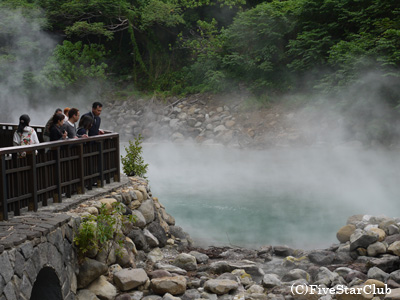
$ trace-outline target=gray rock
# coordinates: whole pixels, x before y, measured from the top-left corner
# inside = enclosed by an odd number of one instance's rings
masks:
[[[149,273],[149,276],[151,279],[154,278],[169,277],[174,276],[169,272],[165,270],[159,269],[157,270],[155,270]]]
[[[196,258],[196,262],[199,264],[206,264],[208,262],[209,258],[207,255],[196,251],[192,251],[188,253]]]
[[[81,289],[83,290],[79,290],[76,296],[76,300],[99,300],[99,299],[94,293],[89,290],[85,289]]]
[[[0,295],[2,294],[5,287],[6,283],[3,278],[4,277],[0,276]]]
[[[226,272],[230,272],[234,270],[228,263],[229,262],[223,261],[218,261],[210,264],[210,271],[217,274],[221,274]]]
[[[306,271],[299,269],[293,269],[288,272],[282,277],[282,281],[287,282],[289,282],[300,279],[305,279],[306,281],[310,281],[310,276]]]
[[[177,238],[182,239],[188,239],[189,237],[189,235],[185,232],[184,232],[182,228],[178,226],[171,226],[169,227],[170,231],[171,235],[172,235]]]
[[[46,236],[49,242],[52,244],[61,252],[63,250],[59,247],[62,247],[63,243],[62,242],[63,238],[61,233],[61,229],[59,227],[58,229],[51,232]]]
[[[308,256],[309,260],[314,263],[320,265],[327,265],[332,264],[333,260],[334,262],[335,255],[333,252],[329,251],[324,251],[320,250],[322,251],[315,251],[311,252]]]
[[[330,287],[332,286],[334,282],[339,280],[339,274],[336,273],[331,271],[325,267],[321,267],[318,271],[314,284],[323,284],[328,287]]]
[[[273,247],[274,251],[274,254],[277,256],[285,257],[288,256],[293,256],[294,252],[295,251],[291,248],[287,246],[275,246]]]
[[[394,242],[396,241],[400,241],[400,234],[396,234],[388,236],[385,238],[385,242],[389,245],[390,245]]]
[[[213,129],[214,134],[215,133],[219,133],[217,132],[225,131],[227,130],[225,126],[224,125],[220,125],[216,127]]]
[[[186,290],[186,278],[178,275],[178,276],[169,277],[157,278],[153,278],[151,281],[151,288],[156,294],[163,295],[166,293],[170,293],[172,295],[176,295],[183,294]]]
[[[146,240],[146,238],[142,230],[136,229],[137,230],[132,230],[128,235],[128,236],[133,242],[138,250],[142,250],[147,251],[149,250],[149,246]]]
[[[350,273],[354,271],[350,268],[346,267],[340,267],[336,269],[333,271],[339,274],[339,276],[345,277]]]
[[[168,225],[173,226],[175,225],[175,220],[171,215],[166,212],[164,208],[162,208],[160,209],[162,218],[165,220]],[[170,229],[171,231],[171,226]]]
[[[121,294],[116,297],[115,300],[131,300],[131,296],[130,295],[125,293],[126,294]]]
[[[17,300],[16,290],[17,292],[17,290],[12,281],[9,281],[5,287],[3,292],[7,300]]]
[[[154,206],[153,201],[152,199],[148,199],[144,201],[138,209],[142,214],[146,221],[146,224],[148,224],[153,221],[154,221],[155,216],[154,212]]]
[[[147,228],[150,232],[150,233],[156,237],[159,243],[159,246],[162,247],[166,246],[167,242],[167,236],[165,231],[162,226],[159,223],[153,222],[147,226]]]
[[[33,253],[33,247],[32,242],[28,241],[19,246],[19,248],[22,254],[25,258],[27,260],[32,257]]]
[[[114,274],[114,281],[119,289],[123,291],[127,291],[133,289],[146,283],[149,279],[146,273],[143,269],[124,269]]]
[[[149,230],[145,229],[144,228],[143,233],[146,239],[147,244],[152,248],[157,247],[159,246],[159,242],[158,240]]]
[[[245,270],[248,274],[250,274],[254,281],[260,284],[265,274],[263,270],[255,263],[251,261],[245,260],[241,260],[243,261],[235,262],[230,262],[229,265],[232,269],[233,270],[237,269],[241,269]]]
[[[368,256],[370,256],[374,257],[379,255],[382,254],[386,253],[387,248],[385,244],[381,242],[376,242],[368,246],[367,250]]]
[[[89,258],[86,258],[81,266],[80,265],[79,271],[78,278],[77,276],[78,282],[78,288],[83,288],[87,287],[87,286],[101,275],[105,274],[107,272],[108,268],[106,264],[97,261]]]
[[[165,270],[171,273],[175,273],[181,275],[186,275],[187,273],[187,271],[178,267],[172,265],[166,264],[164,264],[159,262],[155,264],[155,268],[158,269]]]
[[[197,270],[197,266],[196,259],[195,257],[189,254],[185,253],[181,253],[174,259],[173,263],[174,265],[187,271],[192,271]]]
[[[397,224],[391,224],[393,225],[389,225],[387,229],[388,229],[388,234],[390,235],[399,234],[400,232],[399,228]]]
[[[215,294],[204,292],[202,292],[201,295],[201,299],[216,300],[218,299],[218,296]]]
[[[94,293],[97,297],[103,300],[114,300],[117,295],[117,291],[115,287],[110,283],[107,281],[106,277],[102,275],[88,286],[88,290],[89,290]]]
[[[144,297],[143,296],[142,300],[160,300],[163,298],[157,295],[149,295]]]
[[[396,270],[389,274],[389,278],[394,281],[398,283],[400,283],[400,270]]]
[[[141,291],[135,291],[130,293],[131,299],[132,300],[141,300],[143,297],[143,292]]]
[[[132,214],[135,218],[136,221],[135,221],[134,225],[138,227],[143,229],[146,225],[146,220],[143,215],[139,210],[134,210],[133,209]]]
[[[277,286],[281,286],[282,284],[282,282],[280,280],[278,275],[274,274],[265,274],[262,281],[263,286],[267,288],[272,288]]]
[[[147,257],[151,262],[155,263],[163,259],[165,257],[160,249],[161,248],[154,248],[153,250],[149,252]]]
[[[376,267],[373,267],[369,269],[367,275],[369,279],[375,279],[384,282],[389,278],[389,274]]]
[[[239,286],[237,282],[232,280],[222,279],[211,279],[207,281],[206,281],[204,285],[205,290],[209,291],[218,295],[221,295],[226,294],[233,290],[236,290]]]
[[[24,271],[25,260],[23,256],[20,252],[16,251],[15,254],[15,260],[14,267],[16,276],[17,274],[21,279]]]
[[[400,263],[400,258],[397,256],[387,254],[383,254],[381,257],[377,258],[371,258],[368,262],[369,266],[374,266],[379,268],[385,272],[390,273],[398,269],[399,269]]]
[[[366,232],[359,230],[357,230],[351,235],[350,240],[350,251],[356,250],[358,248],[364,248],[366,249],[369,245],[378,241],[378,236],[372,232]]]
[[[120,247],[119,253],[120,254],[116,255],[116,263],[123,267],[130,267],[135,264],[134,263],[135,259],[134,258],[134,253],[133,255],[132,251],[128,251],[126,248],[122,247],[121,249]]]
[[[108,265],[114,264],[116,261],[116,247],[118,247],[116,243],[109,241],[111,242],[106,243],[104,247],[99,251],[96,257],[96,260],[105,264]]]
[[[9,282],[11,279],[14,273],[13,267],[12,266],[7,252],[3,252],[0,256],[0,264],[1,268],[0,269],[0,273],[5,281],[5,282]]]
[[[165,300],[181,300],[181,298],[177,297],[176,297],[168,293],[166,293],[163,297],[162,299]]]
[[[190,290],[186,290],[184,294],[181,297],[182,300],[192,300],[201,298],[201,296],[198,290],[196,289],[188,289]]]

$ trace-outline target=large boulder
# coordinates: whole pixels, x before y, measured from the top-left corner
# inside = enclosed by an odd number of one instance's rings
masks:
[[[396,241],[392,243],[388,248],[388,252],[391,253],[396,254],[394,255],[400,256],[400,241]]]
[[[143,201],[143,202],[138,209],[142,214],[146,221],[146,224],[148,224],[153,221],[154,221],[155,216],[154,212],[155,212],[154,208],[154,204],[152,199],[150,199]]]
[[[156,237],[159,243],[159,247],[164,247],[167,243],[167,239],[168,239],[165,231],[162,226],[159,223],[155,222],[151,222],[146,228],[148,229],[150,233]]]
[[[336,236],[340,243],[345,243],[349,241],[350,241],[350,237],[354,232],[356,230],[356,226],[352,224],[348,224],[340,228],[336,235]]]
[[[106,277],[102,275],[97,279],[89,285],[88,290],[89,290],[93,293],[99,298],[103,300],[114,300],[117,295],[117,291],[116,287],[107,281]]]
[[[143,232],[139,229],[134,229],[136,230],[132,230],[128,235],[128,236],[133,242],[136,247],[137,250],[142,250],[147,251],[149,250],[149,246],[147,242],[146,238]]]
[[[350,240],[350,251],[357,250],[355,249],[362,248],[367,249],[368,246],[378,241],[378,236],[376,233],[372,232],[366,232],[361,230],[357,230],[351,235]]]
[[[367,250],[368,256],[372,256],[374,257],[379,255],[382,254],[386,253],[387,247],[384,243],[378,241],[368,246]]]
[[[173,264],[178,267],[188,271],[193,271],[197,269],[197,265],[196,258],[193,256],[189,254],[185,253],[181,253],[175,258]]]
[[[226,279],[211,279],[207,281],[206,281],[204,285],[204,289],[213,293],[220,295],[226,294],[233,290],[235,290],[239,287],[238,282],[232,280]]]
[[[84,288],[88,286],[89,284],[102,275],[106,273],[108,269],[107,265],[96,260],[88,258],[86,258],[79,268],[79,273],[77,277],[78,284],[78,288]]]
[[[149,279],[146,273],[143,269],[124,269],[120,271],[116,273],[115,273],[113,278],[118,288],[122,291],[127,291],[133,289],[146,283]]]
[[[179,276],[166,277],[158,278],[154,278],[151,280],[151,284],[150,286],[154,293],[161,295],[168,293],[172,295],[178,295],[183,294],[186,290],[186,278],[182,276],[178,275]]]

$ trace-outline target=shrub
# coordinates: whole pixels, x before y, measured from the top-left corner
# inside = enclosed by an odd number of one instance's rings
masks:
[[[123,165],[123,169],[124,173],[128,176],[138,176],[146,179],[147,177],[145,176],[147,172],[148,164],[145,164],[142,155],[142,137],[139,133],[139,137],[135,138],[134,144],[132,141],[129,141],[129,145],[127,148],[125,145],[126,156],[121,156],[121,160]]]
[[[90,215],[81,223],[79,228],[74,237],[74,244],[77,246],[80,257],[82,258],[92,251],[101,251],[106,250],[110,251],[111,247],[109,247],[110,242],[114,242],[119,246],[116,250],[117,254],[120,254],[124,240],[123,234],[119,230],[122,223],[127,220],[134,222],[136,221],[133,215],[126,216],[122,215],[123,207],[121,203],[116,203],[111,211],[107,210],[105,203],[100,207],[98,216]]]

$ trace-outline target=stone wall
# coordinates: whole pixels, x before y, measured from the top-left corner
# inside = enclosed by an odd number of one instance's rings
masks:
[[[60,286],[63,299],[66,300],[73,299],[77,289],[77,283],[75,271],[77,264],[77,260],[76,253],[73,247],[73,229],[75,222],[67,216],[57,215],[52,216],[39,214],[28,217],[13,218],[11,226],[19,228],[19,235],[24,231],[29,231],[26,240],[17,246],[12,243],[4,245],[10,249],[5,249],[0,255],[0,300],[12,300],[17,299],[26,300],[30,299],[32,290],[38,275],[41,270],[46,267],[53,269],[61,284]],[[10,225],[10,222],[5,222],[1,225]]]

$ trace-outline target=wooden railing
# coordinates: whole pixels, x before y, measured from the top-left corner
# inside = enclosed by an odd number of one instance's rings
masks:
[[[40,203],[44,206],[48,205],[49,200],[55,203],[61,202],[63,196],[70,197],[74,194],[84,194],[86,189],[91,190],[93,186],[103,187],[105,183],[110,183],[111,179],[115,181],[120,181],[120,165],[119,134],[107,132],[105,134],[94,137],[53,142],[41,143],[37,145],[12,147],[6,147],[12,144],[12,137],[17,126],[10,124],[0,124],[0,146],[6,148],[0,148],[0,172],[1,176],[0,189],[0,220],[7,220],[10,212],[17,216],[22,208],[27,208],[31,211],[36,211]],[[43,127],[39,126],[31,126],[36,129],[41,142]],[[27,153],[25,157],[20,157],[23,152]]]

